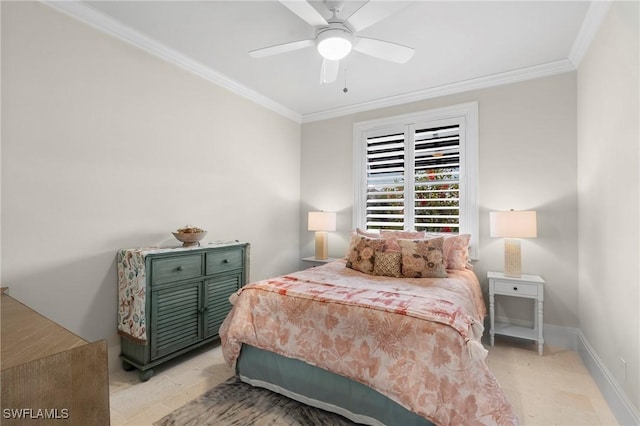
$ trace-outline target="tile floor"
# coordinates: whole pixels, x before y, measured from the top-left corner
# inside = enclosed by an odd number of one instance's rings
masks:
[[[539,358],[535,345],[529,345],[510,340],[497,340],[495,346],[489,349],[488,364],[505,391],[523,425],[617,425],[616,421],[598,389],[576,352],[560,348],[546,347],[544,356]],[[224,363],[218,344],[203,348],[157,368],[154,376],[148,382],[140,383],[136,372],[117,371],[110,375],[111,424],[115,426],[122,425],[149,425],[233,375],[233,370]]]

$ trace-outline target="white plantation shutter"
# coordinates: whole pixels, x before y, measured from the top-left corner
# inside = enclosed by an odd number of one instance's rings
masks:
[[[405,179],[405,140],[404,133],[366,138],[367,178],[366,203],[366,229],[404,229]]]
[[[429,232],[469,233],[478,238],[478,211],[475,192],[477,184],[477,103],[473,103],[403,116],[354,124],[354,180],[355,184],[354,227],[370,230],[423,230]],[[475,250],[472,236],[472,255]]]
[[[413,227],[417,230],[424,230],[428,232],[458,232],[460,219],[460,146],[459,125],[443,127],[422,129],[415,131],[413,140],[414,154],[414,167],[413,178],[414,190],[412,195],[414,214]]]

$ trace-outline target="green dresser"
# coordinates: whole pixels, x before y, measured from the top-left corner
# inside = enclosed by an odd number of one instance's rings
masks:
[[[231,308],[229,297],[247,282],[249,267],[249,244],[237,242],[213,244],[194,248],[154,249],[125,249],[118,252],[118,272],[119,298],[118,329],[121,336],[121,357],[124,370],[138,369],[140,379],[146,382],[153,374],[153,367],[175,357],[219,338],[219,328]]]

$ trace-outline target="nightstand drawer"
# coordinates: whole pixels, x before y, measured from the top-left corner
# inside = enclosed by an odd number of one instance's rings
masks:
[[[155,259],[152,261],[151,272],[151,284],[154,285],[189,279],[201,276],[203,272],[202,263],[202,255],[198,254],[197,255],[175,256],[175,257]]]
[[[495,281],[495,293],[497,294],[517,296],[534,297],[538,297],[538,286],[534,284],[531,284],[514,281]]]

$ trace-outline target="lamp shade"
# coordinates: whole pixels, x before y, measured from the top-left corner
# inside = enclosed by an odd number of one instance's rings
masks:
[[[537,235],[536,211],[512,211],[506,211],[490,212],[490,237],[513,238],[535,238]]]
[[[308,231],[336,231],[336,212],[327,212],[321,211],[319,212],[308,212]]]

